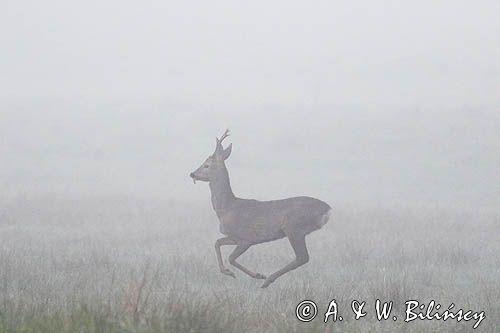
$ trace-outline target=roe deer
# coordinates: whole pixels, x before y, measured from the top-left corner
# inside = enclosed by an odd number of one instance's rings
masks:
[[[219,268],[223,274],[235,277],[235,274],[224,266],[221,254],[220,247],[224,245],[236,245],[235,249],[229,256],[229,263],[250,276],[257,279],[265,279],[262,288],[267,287],[278,278],[284,274],[308,262],[309,258],[305,240],[306,235],[326,224],[330,216],[331,208],[327,203],[314,198],[304,196],[270,201],[261,201],[239,198],[234,195],[231,188],[228,172],[225,165],[225,160],[231,155],[232,143],[225,150],[221,143],[229,134],[227,129],[220,139],[216,138],[216,145],[215,152],[205,160],[199,168],[189,175],[195,184],[197,180],[209,183],[212,205],[220,222],[220,232],[228,237],[219,238],[215,243],[215,247]],[[276,272],[267,277],[259,273],[255,273],[236,261],[250,246],[283,238],[287,237],[295,253],[296,259]]]

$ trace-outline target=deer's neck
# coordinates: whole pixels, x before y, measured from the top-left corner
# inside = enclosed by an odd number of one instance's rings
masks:
[[[209,182],[209,186],[211,191],[211,199],[213,207],[216,213],[219,217],[226,211],[230,208],[235,198],[231,188],[228,172],[225,167],[221,170],[220,170],[214,179]]]

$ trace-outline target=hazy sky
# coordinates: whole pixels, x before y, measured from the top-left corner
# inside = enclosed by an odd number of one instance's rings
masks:
[[[148,1],[18,1],[2,0],[0,14],[0,98],[59,97],[147,98],[166,97],[186,102],[219,105],[277,104],[284,105],[327,105],[331,104],[378,105],[460,106],[464,105],[499,106],[500,50],[500,1],[462,1],[368,1]]]
[[[193,187],[188,176],[213,150],[214,137],[228,127],[233,130],[234,154],[228,162],[235,192],[240,196],[270,199],[303,194],[339,201],[391,203],[396,202],[442,202],[453,205],[499,207],[500,95],[500,1],[175,1],[0,1],[0,187],[2,195],[6,193],[105,191],[190,198],[209,201],[208,188]]]

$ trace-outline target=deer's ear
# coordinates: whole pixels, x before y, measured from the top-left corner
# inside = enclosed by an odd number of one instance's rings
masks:
[[[227,148],[223,150],[222,157],[223,160],[225,160],[230,156],[232,149],[232,142]]]

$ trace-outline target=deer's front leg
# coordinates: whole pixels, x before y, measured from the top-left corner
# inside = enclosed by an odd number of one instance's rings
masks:
[[[235,274],[224,266],[220,249],[222,245],[236,245],[236,242],[231,239],[228,237],[224,237],[219,239],[215,242],[215,248],[218,262],[220,270],[223,274],[231,276],[235,279]]]

